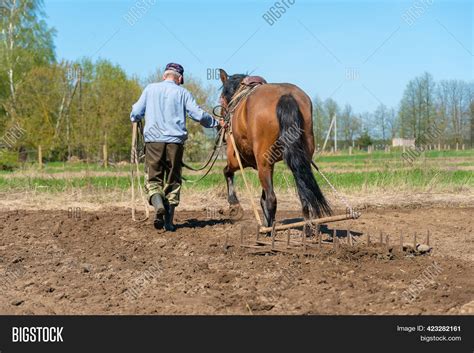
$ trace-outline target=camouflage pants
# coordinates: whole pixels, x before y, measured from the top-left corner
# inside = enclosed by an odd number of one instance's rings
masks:
[[[146,158],[145,189],[148,195],[149,201],[151,205],[151,197],[156,194],[160,194],[164,201],[166,201],[171,205],[178,206],[180,198],[180,193],[182,182],[181,174],[182,170],[182,161],[184,149],[184,144],[179,144],[155,142],[157,143],[146,143]]]

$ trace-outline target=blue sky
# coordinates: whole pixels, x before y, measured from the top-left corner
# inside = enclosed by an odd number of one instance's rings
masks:
[[[187,72],[218,88],[221,82],[207,79],[207,69],[223,67],[229,74],[251,72],[263,76],[270,82],[290,82],[298,85],[312,97],[317,95],[323,99],[331,97],[341,104],[350,103],[356,112],[373,111],[379,103],[397,107],[407,81],[428,70],[436,79],[456,79],[473,80],[474,63],[473,26],[474,6],[471,1],[316,1],[286,0],[286,12],[271,26],[262,17],[276,1],[211,0],[199,1],[180,1],[140,0],[124,1],[44,0],[48,23],[57,29],[56,48],[58,58],[73,60],[85,56],[108,59],[124,68],[129,74],[144,77],[169,62],[180,62]],[[131,25],[124,18],[137,3],[149,4],[139,19]],[[410,21],[403,20],[411,9]]]

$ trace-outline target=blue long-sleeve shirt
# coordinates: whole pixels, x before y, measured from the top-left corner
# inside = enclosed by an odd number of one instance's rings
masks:
[[[165,80],[159,83],[154,83],[147,86],[138,101],[133,105],[130,117],[132,122],[136,122],[142,119],[146,115],[146,119],[144,131],[145,142],[183,143],[187,140],[186,118],[186,114],[203,126],[209,128],[213,128],[219,125],[218,121],[198,106],[191,93],[183,87],[178,85],[172,80]]]

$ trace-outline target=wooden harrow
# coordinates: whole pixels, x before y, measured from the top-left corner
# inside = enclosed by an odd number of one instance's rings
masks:
[[[263,251],[285,252],[292,253],[316,249],[330,245],[337,246],[337,241],[329,241],[323,240],[323,236],[319,229],[322,224],[346,220],[357,219],[361,216],[359,212],[351,212],[346,214],[303,221],[288,223],[280,223],[274,222],[272,227],[268,227],[257,225],[256,232],[256,238],[254,244],[244,244],[244,230],[241,229],[240,245],[241,247]],[[300,239],[292,237],[291,229],[303,227]],[[304,226],[310,226],[316,235],[310,238],[306,237]],[[279,237],[277,232],[284,232],[287,236]],[[352,234],[348,231],[348,237],[353,243]],[[334,230],[333,240],[337,238]],[[270,233],[270,237],[266,236]]]
[[[343,197],[338,192],[328,179],[319,169],[313,161],[310,163],[328,184],[336,195],[347,207],[348,212],[346,214],[303,221],[281,224],[273,223],[272,227],[267,227],[263,226],[248,183],[245,174],[236,143],[230,127],[228,132],[228,136],[233,146],[246,189],[251,203],[255,218],[257,222],[256,237],[255,242],[251,244],[244,244],[244,231],[241,227],[240,242],[240,247],[253,249],[257,253],[279,252],[288,253],[310,254],[327,246],[332,246],[336,251],[345,244],[340,243],[334,228],[331,241],[323,240],[319,227],[323,224],[346,220],[354,220],[360,218],[360,213],[355,211]],[[398,249],[402,251],[407,251],[418,254],[429,253],[432,249],[429,244],[429,231],[426,240],[426,244],[418,244],[416,232],[412,245],[404,244],[403,239],[403,233],[400,234]],[[392,251],[394,246],[390,247],[390,236],[386,234],[385,241],[381,231],[378,244],[372,244],[368,233],[366,246],[377,246],[382,247],[386,250]],[[350,230],[347,230],[346,244],[352,248],[357,243]],[[299,241],[292,239],[290,229],[303,227]],[[304,227],[306,226],[315,227],[315,237],[307,238]],[[286,238],[276,236],[279,231],[286,231]],[[226,234],[226,239],[225,250],[228,247]],[[267,235],[270,233],[270,237],[261,235],[263,234]]]
[[[366,247],[383,252],[391,252],[396,251],[402,253],[409,253],[415,255],[420,255],[430,253],[432,249],[430,245],[430,231],[426,233],[425,243],[417,243],[420,236],[415,233],[413,237],[413,242],[406,242],[402,231],[397,239],[391,239],[390,235],[380,231],[378,236],[372,236],[368,233],[365,241],[354,235],[350,230],[346,230],[346,236],[342,238],[338,237],[336,229],[333,229],[329,237],[324,236],[319,227],[323,224],[346,220],[357,219],[360,217],[360,213],[354,212],[350,214],[328,217],[306,221],[295,222],[286,224],[278,224],[275,222],[272,227],[257,226],[254,241],[246,241],[244,228],[241,228],[240,239],[240,247],[252,250],[252,254],[279,253],[283,253],[305,255],[314,255],[320,252],[324,249],[331,249],[336,253],[342,248]],[[313,237],[307,237],[304,229],[300,232],[301,236],[294,236],[290,230],[306,226],[307,225],[313,227]],[[269,232],[271,236],[267,236]]]

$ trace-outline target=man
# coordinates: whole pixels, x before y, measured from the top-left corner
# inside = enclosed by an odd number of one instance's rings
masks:
[[[212,128],[219,126],[219,122],[198,106],[191,93],[182,87],[184,70],[180,64],[171,63],[166,66],[163,76],[163,81],[159,83],[154,83],[147,86],[139,99],[133,106],[130,118],[132,122],[137,122],[146,115],[144,134],[146,152],[145,156],[148,173],[145,183],[145,188],[148,194],[150,204],[154,206],[156,212],[155,221],[155,227],[159,229],[164,227],[168,231],[176,231],[173,222],[175,208],[179,203],[182,180],[181,176],[184,145],[187,138],[186,121],[186,113],[194,120],[199,122],[203,127]]]

